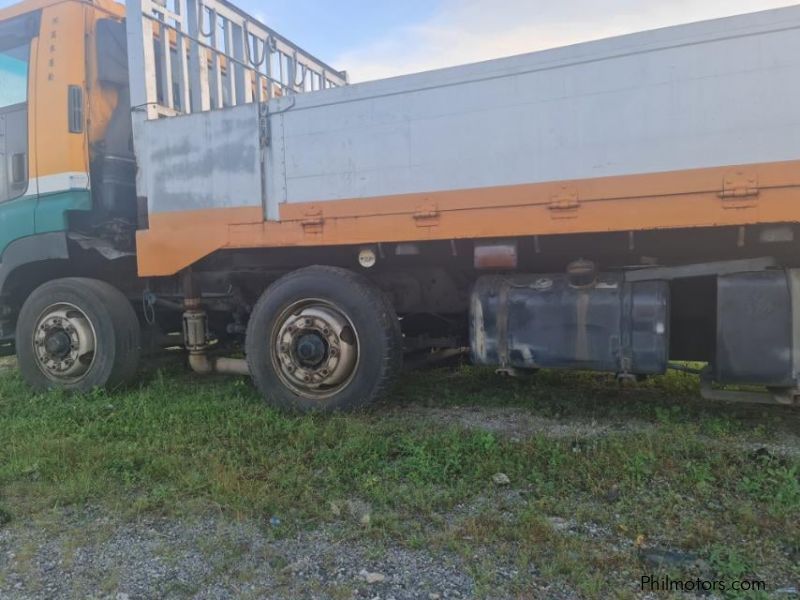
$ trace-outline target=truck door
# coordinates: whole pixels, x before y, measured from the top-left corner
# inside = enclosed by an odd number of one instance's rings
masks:
[[[31,68],[31,42],[37,34],[39,21],[38,15],[26,15],[0,23],[0,255],[9,243],[34,232],[34,218],[37,196],[35,186],[29,186],[29,84]]]

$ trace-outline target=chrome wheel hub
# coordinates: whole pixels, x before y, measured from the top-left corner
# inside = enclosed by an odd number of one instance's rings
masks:
[[[297,393],[306,397],[319,399],[333,395],[349,383],[358,363],[358,338],[354,327],[344,313],[331,303],[320,300],[309,300],[296,303],[288,308],[276,323],[274,339],[274,355],[278,373],[285,384]]]
[[[33,345],[38,367],[50,379],[61,381],[75,381],[83,377],[90,368],[94,360],[96,340],[94,329],[90,321],[82,311],[73,305],[65,303],[51,305],[43,312],[35,324],[33,335]]]

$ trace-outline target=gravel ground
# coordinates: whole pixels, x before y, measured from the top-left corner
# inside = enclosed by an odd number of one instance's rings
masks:
[[[281,539],[266,525],[217,516],[187,519],[146,518],[126,523],[97,509],[53,511],[46,519],[19,523],[0,529],[0,598],[18,600],[78,598],[121,600],[164,598],[220,599],[315,599],[426,600],[474,598],[475,583],[460,558],[446,553],[417,550],[361,539],[345,526],[331,526]],[[579,597],[563,587],[546,585],[532,572],[524,579],[532,597],[555,600],[573,600]],[[510,581],[520,575],[513,565],[497,564],[497,581]],[[490,595],[498,599],[520,597],[504,590],[502,582]]]
[[[146,518],[125,522],[97,508],[58,510],[34,521],[15,522],[0,529],[0,599],[28,600],[74,598],[125,600],[161,598],[223,599],[315,599],[425,600],[466,599],[475,597],[475,583],[461,558],[447,553],[389,545],[363,538],[361,533],[341,523],[283,538],[270,525],[219,516],[193,517],[189,519]],[[522,581],[532,597],[548,600],[573,600],[579,597],[563,587],[545,584],[534,571],[521,575],[513,565],[497,563],[495,574],[498,584],[489,597],[500,599],[520,597],[504,589],[504,582]],[[460,507],[457,511],[473,512],[470,508]]]
[[[121,600],[143,598],[371,598],[394,599],[471,598],[475,584],[457,557],[390,546],[349,538],[346,528],[329,527],[280,540],[267,526],[249,521],[238,522],[220,516],[187,519],[144,519],[134,522],[121,522],[97,510],[52,513],[44,522],[18,523],[0,530],[0,598],[107,598]]]

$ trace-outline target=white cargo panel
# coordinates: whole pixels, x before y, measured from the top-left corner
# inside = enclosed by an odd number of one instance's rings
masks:
[[[140,174],[140,195],[147,195],[151,212],[158,212],[231,205],[233,197],[204,195],[196,201],[167,191],[181,190],[197,173],[192,165],[162,159],[170,148],[188,148],[215,142],[202,134],[201,119],[239,122],[247,113],[252,120],[252,135],[241,138],[241,143],[263,151],[264,173],[237,163],[234,175],[222,164],[212,166],[213,177],[227,177],[226,189],[250,190],[260,185],[261,197],[241,200],[241,205],[262,202],[267,219],[279,219],[281,204],[371,198],[406,194],[661,172],[709,167],[800,160],[800,6],[776,10],[653,31],[488,62],[276,99],[267,102],[268,128],[261,132],[255,111],[246,106],[169,119],[169,135],[163,121],[149,121],[137,127],[136,144],[146,166]],[[208,178],[209,162],[198,162]]]

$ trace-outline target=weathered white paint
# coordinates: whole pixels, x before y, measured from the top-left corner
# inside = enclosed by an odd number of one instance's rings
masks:
[[[251,104],[230,109],[135,123],[136,147],[139,170],[137,185],[139,195],[148,197],[148,208],[151,213],[159,212],[262,205],[261,160],[258,127],[258,105]]]
[[[41,195],[74,190],[86,190],[90,189],[90,180],[89,173],[83,172],[65,172],[63,173],[49,175],[31,179],[28,188],[29,192],[37,192]]]
[[[269,103],[271,140],[267,155],[266,190],[261,191],[262,176],[252,160],[231,170],[218,158],[232,142],[250,145],[258,155],[257,111],[240,107],[199,115],[148,122],[137,138],[137,152],[147,154],[145,185],[153,211],[251,204],[265,198],[267,218],[278,219],[280,204],[358,198],[622,175],[800,159],[800,6],[658,30],[509,58],[278,99]],[[237,138],[224,137],[227,121],[236,122]],[[195,184],[192,178],[200,171],[206,174]]]

